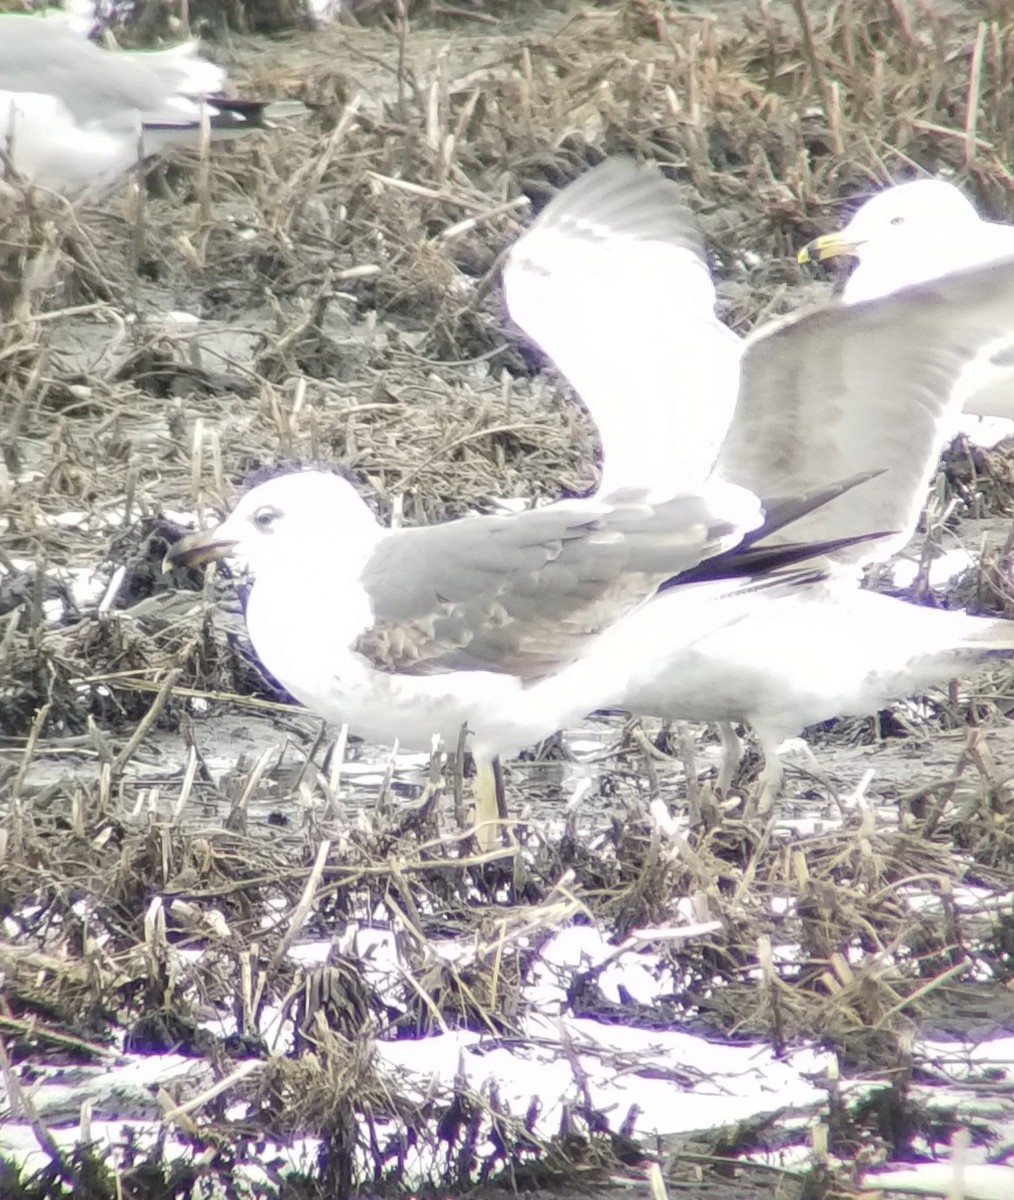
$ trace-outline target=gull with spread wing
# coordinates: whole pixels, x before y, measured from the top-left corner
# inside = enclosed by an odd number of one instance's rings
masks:
[[[504,274],[508,307],[551,358],[569,372],[601,433],[605,476],[631,486],[639,477],[639,455],[651,486],[663,483],[666,461],[688,470],[766,494],[806,492],[824,481],[878,468],[884,473],[765,541],[831,541],[883,529],[893,536],[844,546],[824,560],[823,569],[781,584],[769,573],[762,589],[751,579],[697,582],[687,575],[612,628],[592,647],[585,665],[601,656],[603,674],[614,672],[613,704],[638,713],[721,722],[727,751],[718,785],[727,790],[738,760],[732,722],[751,723],[767,756],[759,793],[765,808],[782,785],[776,746],[808,724],[843,714],[862,713],[956,675],[993,654],[1014,655],[1014,623],[922,608],[860,589],[859,569],[903,546],[914,530],[931,477],[964,399],[964,370],[1014,322],[1014,256],[964,270],[859,305],[835,305],[768,324],[742,343],[719,328],[700,236],[676,186],[621,159],[594,169],[549,205],[512,253]],[[618,206],[598,205],[597,176],[614,196],[628,188],[668,210],[669,241],[630,249]]]

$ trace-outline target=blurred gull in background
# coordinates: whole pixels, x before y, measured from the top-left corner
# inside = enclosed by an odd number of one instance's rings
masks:
[[[226,80],[224,70],[200,57],[195,40],[161,51],[112,51],[102,49],[59,20],[43,16],[0,14],[0,146],[15,171],[36,185],[71,196],[108,190],[140,160],[159,154],[174,146],[196,146],[200,144],[202,116],[207,120],[212,140],[235,136],[264,126],[269,109],[261,102],[229,99],[222,95]],[[9,170],[7,162],[0,165],[0,178]]]

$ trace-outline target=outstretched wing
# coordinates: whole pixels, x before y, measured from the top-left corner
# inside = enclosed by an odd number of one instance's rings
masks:
[[[608,159],[558,194],[513,248],[504,269],[504,290],[510,315],[545,352],[574,387],[597,426],[603,450],[602,495],[623,487],[647,487],[662,496],[699,485],[708,476],[736,403],[740,342],[714,315],[715,294],[699,227],[674,183],[626,158]]]
[[[885,557],[910,539],[925,501],[926,490],[967,394],[966,367],[1014,329],[1014,257],[941,278],[877,300],[849,306],[832,305],[767,326],[748,339],[744,353],[740,403],[718,460],[720,477],[762,494],[805,492],[826,480],[878,468],[883,474],[776,536],[791,541],[846,538],[878,530],[894,530],[897,536],[876,545],[845,550],[837,557],[856,562]]]

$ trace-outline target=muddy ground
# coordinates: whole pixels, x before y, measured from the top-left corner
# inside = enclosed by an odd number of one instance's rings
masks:
[[[498,262],[537,206],[587,164],[620,150],[672,166],[707,233],[726,319],[738,330],[830,295],[833,280],[803,275],[793,257],[800,244],[843,221],[851,198],[920,169],[949,173],[992,219],[1014,220],[1014,4],[861,0],[816,6],[618,0],[612,4],[419,4],[406,20],[382,6],[325,30],[211,43],[241,90],[312,103],[309,118],[217,151],[206,165],[184,157],[99,205],[72,206],[17,192],[0,196],[0,1041],[10,1120],[27,1130],[46,1166],[0,1168],[0,1196],[346,1195],[356,1190],[465,1192],[482,1183],[535,1191],[639,1186],[656,1158],[669,1185],[728,1195],[828,1195],[855,1188],[863,1168],[916,1157],[941,1158],[955,1129],[1002,1156],[1002,1123],[970,1122],[956,1099],[928,1108],[914,1085],[933,1073],[917,1038],[987,1039],[1014,1019],[1011,892],[1014,675],[1005,667],[890,711],[807,733],[832,792],[801,757],[774,823],[764,829],[712,804],[715,739],[602,716],[509,768],[508,795],[524,851],[480,855],[465,837],[467,780],[441,757],[430,763],[350,741],[291,707],[259,670],[244,639],[234,580],[164,579],[160,559],[179,527],[231,500],[251,474],[289,462],[346,462],[379,512],[410,524],[490,508],[498,498],[579,495],[595,486],[595,435],[575,399],[510,325],[498,289]],[[551,1130],[464,1074],[427,1092],[378,1069],[377,1045],[473,1031],[487,1048],[524,1047],[534,963],[562,928],[596,927],[607,943],[696,919],[700,936],[646,942],[666,995],[647,1004],[601,990],[598,966],[572,972],[564,1013],[775,1050],[820,1046],[843,1078],[873,1089],[850,1102],[831,1081],[807,1153],[790,1159],[774,1101],[754,1119],[658,1141],[630,1111],[598,1104],[586,1086]],[[943,465],[928,543],[973,554],[973,568],[920,593],[920,601],[1009,613],[1008,527],[1014,455],[961,442]],[[159,1132],[153,1147],[120,1137],[116,1155],[67,1148],[52,1129],[81,1122],[85,1095],[91,1119],[145,1115]],[[184,1055],[195,1069],[140,1101],[93,1084],[115,1065],[155,1053]],[[654,798],[685,814],[689,758],[708,821],[666,846],[647,813]],[[359,956],[361,930],[381,930],[398,949],[400,970],[381,988]],[[93,1083],[43,1111],[32,1086],[86,1068]],[[281,1174],[273,1154],[311,1138],[303,1167]],[[298,940],[331,949],[316,966],[290,953]],[[289,1040],[271,1043],[264,1032],[266,1013],[279,1012]],[[1010,1080],[999,1065],[979,1083],[1003,1093]]]

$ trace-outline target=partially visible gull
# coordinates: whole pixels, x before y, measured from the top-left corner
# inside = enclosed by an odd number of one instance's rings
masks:
[[[864,203],[842,230],[814,239],[798,253],[799,262],[822,261],[841,256],[855,257],[856,265],[846,281],[840,298],[845,304],[853,304],[880,297],[947,274],[994,262],[1014,253],[1014,226],[981,220],[971,203],[957,187],[943,180],[919,179],[887,188]],[[967,391],[963,404],[964,412],[976,416],[1014,418],[1014,328],[1003,331],[993,347],[986,347],[963,381]]]
[[[197,55],[197,42],[188,42],[164,51],[115,52],[102,49],[62,23],[37,16],[2,14],[0,18],[0,144],[17,172],[39,186],[71,196],[87,191],[108,189],[143,158],[159,154],[174,145],[198,145],[203,107],[214,139],[263,127],[264,104],[222,97],[225,71]]]
[[[771,323],[740,344],[717,332],[694,222],[675,185],[621,160],[597,167],[550,204],[513,252],[505,276],[509,307],[522,294],[529,332],[554,360],[579,355],[581,338],[608,381],[599,389],[596,374],[582,392],[602,435],[604,472],[633,485],[642,452],[652,485],[660,484],[666,462],[712,465],[716,476],[762,495],[802,493],[824,481],[879,467],[885,473],[767,540],[825,541],[883,529],[894,536],[851,546],[826,558],[823,572],[777,586],[776,579],[694,583],[686,577],[606,632],[585,660],[615,679],[612,705],[648,715],[723,722],[727,751],[719,784],[726,791],[737,762],[731,722],[751,723],[767,755],[759,793],[765,808],[782,784],[777,745],[806,725],[838,715],[866,712],[952,676],[993,653],[1014,653],[1014,623],[923,609],[859,589],[859,568],[900,548],[913,532],[941,451],[963,399],[961,376],[970,362],[1014,323],[1014,258],[994,262],[866,303],[831,307]],[[666,245],[625,248],[637,232],[623,227],[620,205],[600,211],[594,181],[601,175],[608,195],[622,195],[624,187],[666,209],[673,236]],[[705,352],[694,358],[698,344],[728,358],[709,369]],[[724,394],[736,365],[743,375],[736,398]],[[689,344],[693,368],[680,371],[681,349]],[[610,269],[598,276],[595,264],[605,255]]]
[[[836,716],[873,714],[890,701],[922,692],[968,672],[995,657],[1014,658],[1014,621],[978,617],[914,605],[864,589],[830,561],[823,577],[814,574],[781,587],[751,590],[749,585],[694,584],[672,588],[611,630],[609,636],[627,646],[629,679],[613,696],[613,706],[666,718],[717,722],[722,737],[723,757],[715,789],[728,797],[743,752],[734,724],[750,723],[765,757],[756,785],[757,810],[767,812],[782,789],[784,771],[778,751],[782,743],[808,726]],[[645,646],[638,675],[629,646]]]
[[[245,616],[251,641],[264,666],[310,710],[365,737],[414,749],[428,749],[435,734],[453,748],[466,724],[477,765],[476,812],[481,844],[490,845],[499,813],[491,766],[497,756],[516,752],[604,703],[612,677],[584,657],[602,631],[653,593],[668,577],[738,548],[767,527],[840,492],[838,486],[797,501],[774,502],[766,516],[754,494],[719,481],[654,503],[634,489],[503,516],[472,517],[426,527],[390,530],[380,525],[350,483],[339,475],[309,470],[278,475],[248,491],[220,526],[188,536],[170,549],[166,563],[192,565],[237,553],[254,572]],[[792,562],[796,552],[779,550],[777,558]]]

